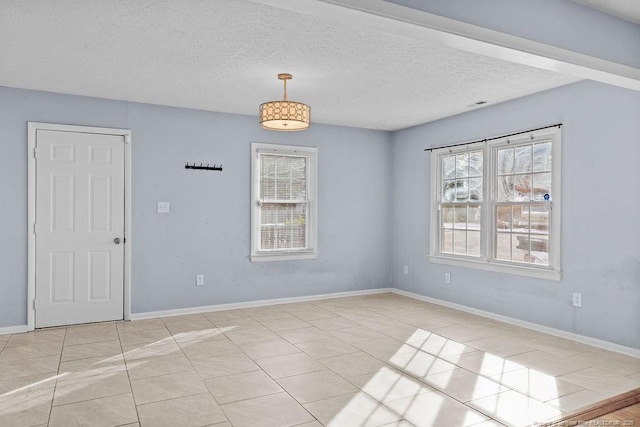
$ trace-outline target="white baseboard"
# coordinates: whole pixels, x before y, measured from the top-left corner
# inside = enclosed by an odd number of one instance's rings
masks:
[[[625,346],[598,339],[577,334],[533,323],[510,317],[481,310],[455,303],[394,288],[380,288],[374,289],[305,296],[273,299],[195,307],[139,313],[131,314],[131,320],[138,320],[217,311],[255,307],[283,304],[314,301],[326,299],[359,296],[387,293],[392,293],[454,309],[492,319],[585,344],[634,357],[640,358],[640,349]],[[0,335],[28,332],[28,325],[18,325],[9,327],[0,327]]]
[[[442,300],[394,288],[390,288],[390,292],[422,301],[427,302],[473,314],[514,325],[530,329],[574,341],[580,343],[596,347],[634,357],[640,358],[640,349],[625,346],[598,339],[577,334],[545,326],[502,315],[497,314]]]
[[[28,326],[26,325],[19,325],[15,326],[5,327],[0,327],[0,335],[5,335],[10,334],[27,332],[28,330]]]
[[[394,290],[390,288],[373,289],[325,294],[307,296],[283,298],[253,301],[247,302],[222,304],[214,305],[175,309],[131,314],[131,320],[137,320],[191,314],[237,309],[302,302],[306,302],[326,299],[358,296],[388,293]]]

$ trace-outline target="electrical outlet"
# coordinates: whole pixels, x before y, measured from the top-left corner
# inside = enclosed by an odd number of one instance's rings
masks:
[[[205,282],[204,279],[204,275],[202,274],[200,274],[196,276],[196,286],[203,286]]]
[[[157,202],[157,213],[169,213],[170,211],[170,202]]]
[[[404,266],[403,269],[403,273],[404,275],[408,275],[409,273],[409,268],[408,266]]]
[[[572,303],[574,307],[582,307],[582,294],[580,293],[575,293],[574,291],[573,296]]]
[[[446,273],[445,276],[445,282],[446,284],[450,284],[451,282],[451,275],[450,273]]]

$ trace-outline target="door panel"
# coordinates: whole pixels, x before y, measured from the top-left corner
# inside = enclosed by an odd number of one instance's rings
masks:
[[[50,201],[51,205],[51,232],[72,232],[74,224],[75,202],[75,176],[55,175],[51,174],[51,197]]]
[[[75,264],[73,252],[52,252],[50,255],[50,269],[51,300],[52,304],[71,303],[74,301]]]
[[[109,251],[93,251],[89,253],[89,301],[109,300],[111,295],[111,255]]]
[[[89,232],[111,232],[111,212],[112,208],[111,203],[111,176],[90,176],[89,195],[89,207],[90,211],[89,216]]]
[[[36,136],[36,260],[36,328],[43,327],[123,319],[124,274],[124,244],[115,244],[114,239],[124,240],[124,153],[125,145],[123,136],[38,129]]]

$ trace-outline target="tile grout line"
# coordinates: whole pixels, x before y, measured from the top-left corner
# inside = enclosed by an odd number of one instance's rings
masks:
[[[304,405],[308,403],[311,403],[327,399],[320,399],[316,401],[303,403],[300,402],[294,397],[279,383],[277,379],[273,377],[260,366],[256,361],[259,360],[263,360],[287,355],[272,356],[267,358],[259,359],[253,359],[247,354],[238,346],[241,351],[259,367],[260,371],[264,373],[282,389],[282,392],[272,393],[266,396],[282,393],[286,393],[290,397],[301,407],[315,420],[322,424]],[[260,326],[264,327],[268,329],[277,335],[283,340],[295,347],[299,350],[299,353],[292,353],[289,355],[296,354],[304,354],[316,361],[318,360],[309,355],[297,346],[296,344],[292,343],[285,338],[281,336],[278,332],[273,330],[267,326],[261,321],[254,318],[248,313],[246,314],[261,325]],[[317,329],[321,329],[305,320],[300,318],[292,313],[282,309],[282,310],[291,315],[295,317],[296,319],[301,320],[311,325],[307,327],[314,327]],[[311,373],[324,371],[325,370],[329,372],[336,373],[325,366],[322,370],[310,372]],[[279,379],[287,378],[291,378],[307,374],[308,373],[302,373],[281,378]],[[265,396],[258,396],[253,398],[243,399],[235,402],[245,401]],[[331,397],[332,398],[346,395],[348,394],[352,394],[351,392]],[[334,316],[338,316],[343,318],[349,320],[337,314],[332,312]],[[307,328],[305,327],[301,328],[294,328],[290,330],[300,329]],[[332,339],[338,339],[340,338],[334,337]],[[228,376],[236,375],[237,374],[232,374]],[[306,423],[296,424],[301,425]],[[311,304],[315,305],[312,301]],[[255,342],[261,342],[260,340]],[[233,402],[227,402],[230,403],[235,403]],[[347,380],[341,377],[342,379]]]
[[[370,356],[379,360],[395,371],[410,376],[428,388],[428,393],[441,393],[461,404],[473,411],[477,412],[489,418],[489,420],[496,420],[490,415],[470,406],[465,402],[461,401],[447,393],[446,391],[432,386],[426,383],[420,378],[405,370],[388,364],[387,362],[372,354],[368,353],[364,350],[358,349],[361,351]],[[450,363],[452,363],[437,356],[406,343],[402,343],[400,340],[396,340],[403,344],[409,345],[415,348],[419,352],[421,351],[435,357],[440,360]],[[486,378],[492,381],[494,381],[489,378],[460,366],[453,363],[457,368],[462,369],[474,375]],[[360,390],[387,408],[395,412],[382,401],[376,398],[360,388]],[[506,391],[514,391],[509,387],[505,386],[500,383],[496,383],[509,389]],[[414,400],[422,393],[420,393],[412,396]],[[439,335],[430,331],[424,330],[432,334]],[[457,342],[457,341],[444,337],[452,341]],[[400,398],[395,400],[401,400],[406,398]],[[406,418],[401,414],[399,414],[404,419]],[[498,392],[493,395],[499,394],[502,392]],[[411,327],[416,327],[412,325],[407,325]],[[390,336],[388,337],[392,339],[396,339]],[[488,421],[486,420],[482,422]]]
[[[234,342],[234,343],[242,353],[254,363],[257,365],[261,372],[262,372],[278,385],[282,390],[282,393],[285,393],[295,402],[311,416],[312,418],[320,423],[320,421],[312,414],[296,399],[283,387],[280,384],[277,380],[269,375],[257,362],[256,364],[256,359],[251,358],[248,354],[243,351],[241,347]],[[266,396],[259,396],[251,398],[235,401],[238,402],[245,401]],[[254,320],[258,322],[261,326],[271,330],[264,325],[261,321],[259,321],[247,314],[250,317]],[[297,348],[294,344],[291,343],[281,336],[280,338]],[[265,395],[268,396],[281,393],[281,392],[278,392]],[[223,332],[226,338],[233,342],[226,334],[227,333]],[[222,405],[219,405],[221,409],[224,413],[224,408],[222,408]],[[277,332],[273,331],[276,335],[280,336]],[[304,353],[301,349],[297,349],[301,352]],[[234,402],[229,402],[226,404],[232,403],[236,403]],[[251,372],[257,372],[256,370]],[[231,423],[230,419],[229,421],[230,425]],[[301,423],[297,425],[305,424]]]
[[[164,318],[160,318],[165,326],[171,337],[180,350],[180,352],[185,358],[191,367],[193,371],[206,389],[206,393],[211,396],[211,397],[222,412],[229,423],[230,421],[224,412],[221,406],[215,397],[211,392],[197,370],[193,365],[191,360],[184,351],[184,350],[178,341],[176,341],[173,332],[170,330],[165,321]],[[172,400],[184,397],[193,396],[199,394],[205,394],[203,393],[198,393],[182,396],[152,402],[148,402],[147,404],[160,402]],[[218,329],[212,322],[203,315],[201,313],[200,316],[206,319],[210,323],[213,328]],[[167,374],[157,375],[160,376]]]
[[[317,362],[322,364],[325,368],[324,370],[331,372],[338,376],[342,379],[355,387],[357,391],[355,393],[361,392],[368,396],[372,399],[378,402],[378,404],[382,406],[391,412],[398,415],[401,419],[408,422],[403,415],[400,414],[390,408],[382,402],[365,392],[365,391],[354,385],[346,378],[343,377],[336,373],[325,365],[318,359],[314,358],[305,352],[301,349],[294,343],[290,343],[300,350],[304,354],[311,358]],[[307,404],[321,401],[331,399],[338,397],[345,396],[349,394],[355,394],[352,392],[346,393],[331,397],[308,402],[304,404],[298,401],[292,396],[283,388],[287,393],[315,419],[321,424],[323,424],[303,405]],[[351,346],[351,344],[331,334],[331,331],[327,331],[323,330],[312,324],[310,324],[311,326],[321,330],[326,333],[328,333],[333,337],[328,339],[338,339],[346,344]],[[337,316],[350,321],[354,321],[334,312],[330,312]],[[296,376],[304,375],[306,374],[297,374],[282,378],[292,378]],[[268,375],[277,383],[282,387],[278,381],[278,380],[272,377],[266,372],[264,372]],[[290,313],[291,314],[298,319],[307,322],[303,319],[301,319],[294,314]],[[366,354],[368,353],[354,347],[358,350]],[[336,330],[350,329],[348,328],[342,328]],[[349,353],[345,355],[354,354],[355,353]],[[386,361],[382,363],[386,365]],[[279,332],[273,331],[277,334]],[[316,372],[322,372],[320,371],[313,371]],[[310,302],[314,305],[318,306],[317,305]],[[335,356],[329,356],[332,357],[337,357]]]
[[[132,391],[129,393],[121,393],[103,397],[99,397],[71,402],[66,403],[58,405],[53,405],[53,398],[52,401],[52,407],[61,407],[98,400],[111,397],[123,396],[129,394],[133,397]],[[89,359],[96,357],[105,357],[109,358],[114,356],[109,355],[107,356],[95,356],[69,360],[63,362],[72,362]],[[57,387],[58,379],[60,375],[59,371],[62,360],[60,360],[59,363],[58,373],[56,375],[56,383],[54,389],[54,398]],[[64,343],[67,337],[67,329],[65,326],[65,336],[63,340],[63,345],[61,353],[61,358],[65,347]],[[84,344],[76,344],[67,347],[72,347],[76,345],[86,345]],[[107,342],[105,341],[96,341],[99,342]],[[112,322],[105,322],[108,323],[114,323]],[[85,343],[88,344],[94,344],[92,343]],[[115,341],[114,339],[109,341]],[[126,364],[125,366],[125,372],[126,370]],[[123,359],[124,362],[124,356]]]
[[[527,397],[539,402],[539,403],[550,406],[546,402],[554,399],[550,399],[545,401],[538,400],[537,398],[532,396],[527,393],[523,393],[516,390],[507,385],[504,384],[500,381],[495,381],[490,377],[483,374],[474,372],[468,369],[453,363],[457,368],[462,369],[472,374],[489,380],[494,382],[503,387],[507,388],[507,390],[490,395],[491,396],[494,396],[498,394],[505,393],[509,391],[513,391]],[[491,420],[495,420],[492,415],[484,412],[480,409],[472,407],[467,403],[474,401],[463,402],[454,397],[450,395],[444,390],[437,388],[431,386],[427,384],[420,378],[415,376],[408,372],[405,373],[407,374],[428,386],[438,392],[440,392],[446,395],[464,405],[470,409],[478,412],[489,417]],[[555,398],[559,398],[583,391],[589,390],[577,384],[571,383],[570,381],[568,382],[580,388],[580,390],[560,396]],[[477,347],[470,346],[463,342],[459,342],[451,338],[444,336],[443,337],[448,340],[456,342],[460,344],[474,348]],[[441,360],[448,362],[446,359],[442,359],[437,355],[425,351],[425,353],[430,354],[435,357]],[[571,373],[580,371],[588,368],[580,368],[575,371],[568,372],[562,375],[566,375]],[[530,352],[539,351],[543,351],[538,349],[534,349],[518,354],[525,354]],[[509,357],[518,356],[517,355],[511,355],[506,357],[496,356],[506,361]],[[522,364],[523,368],[521,369],[534,369],[530,367]],[[551,407],[563,413],[566,412],[562,410],[553,406]],[[423,329],[424,330],[432,334],[442,336],[438,334],[434,332]],[[481,351],[486,354],[492,354],[488,352],[481,349],[476,350]],[[421,329],[414,325],[408,325],[415,328]],[[416,347],[408,343],[404,343],[415,348]],[[419,351],[424,351],[419,348],[416,349]],[[560,358],[570,357],[570,355],[566,356]],[[559,378],[559,376],[552,376],[555,378]],[[405,372],[404,370],[400,369],[401,372]],[[399,321],[403,324],[405,322]],[[389,336],[390,338],[394,339],[393,337]],[[485,396],[484,398],[490,396]],[[374,357],[376,356],[370,355]]]
[[[258,324],[259,322],[261,326],[266,328],[269,329],[268,327],[264,325],[261,321],[258,321]],[[344,341],[340,339],[341,338],[335,337],[333,338],[339,339],[342,341]],[[192,361],[187,357],[186,357],[186,353],[185,356],[190,362]],[[368,326],[362,325],[363,327],[367,327]],[[241,349],[239,350],[243,353],[244,353]],[[336,313],[336,315],[340,316],[339,315],[339,314]],[[277,332],[276,331],[272,331],[275,332],[277,335]],[[192,367],[194,366],[190,363]],[[347,328],[342,328],[345,329],[349,329]],[[319,400],[323,400],[325,399],[321,399]],[[214,326],[215,328],[215,325],[211,325]],[[419,377],[418,380],[420,380]],[[293,328],[296,329],[298,328]],[[181,349],[182,351],[182,346]],[[273,356],[276,357],[278,356]],[[215,396],[214,399],[215,401]],[[246,400],[248,399],[243,399]],[[460,402],[463,403],[465,402]],[[342,315],[341,317],[343,317]],[[350,320],[349,318],[348,320]],[[293,345],[295,345],[294,343]],[[362,351],[361,349],[360,351]],[[364,353],[366,353],[365,351]],[[427,353],[426,351],[425,353]],[[463,367],[462,369],[464,369]],[[169,398],[168,400],[170,400]],[[295,316],[295,315],[294,314],[294,316]],[[301,320],[302,320],[302,319],[301,318]],[[166,328],[166,325],[165,326]],[[370,329],[370,328],[369,327],[369,329]],[[170,331],[169,330],[169,332],[170,332]],[[384,334],[384,333],[383,332],[383,334]],[[228,338],[227,337],[227,339],[228,339]],[[283,339],[284,339],[284,338],[283,337]],[[175,339],[174,340],[175,342]],[[285,340],[286,342],[286,339]],[[401,341],[400,340],[400,342],[401,342]],[[419,350],[419,349],[418,348],[418,350]],[[420,351],[421,351],[421,350],[420,349]],[[183,353],[184,355],[184,352]],[[374,355],[374,357],[375,357],[375,356]],[[436,355],[436,357],[437,357],[437,356]],[[441,360],[442,360],[442,359],[441,358]],[[196,370],[196,372],[197,372],[197,371]],[[263,372],[264,372],[264,371],[263,370]],[[268,374],[267,373],[267,375],[268,375]],[[201,378],[202,380],[202,377]],[[274,380],[275,380],[275,379],[274,378]],[[277,383],[277,380],[276,381]],[[507,386],[507,388],[508,388],[508,387]],[[446,393],[445,392],[445,394],[446,394]]]
[[[49,410],[49,415],[47,421],[47,427],[50,423],[54,405],[53,405],[57,388],[58,380],[60,373],[60,369],[62,361],[62,357],[64,350],[64,343],[67,337],[67,329],[65,326],[64,331],[64,336],[62,342],[62,346],[60,351],[60,355],[58,361],[58,367],[56,371],[56,376],[53,393],[52,392],[51,402]]]
[[[326,306],[318,305],[314,302],[310,302],[311,305],[321,310],[331,313],[331,316],[326,319],[339,318],[354,323],[354,326],[350,326],[345,328],[340,328],[330,331],[326,331],[309,322],[315,320],[321,320],[324,318],[318,319],[313,319],[308,321],[301,318],[295,313],[298,311],[288,311],[279,307],[279,309],[296,319],[304,322],[307,326],[289,329],[285,329],[284,331],[278,331],[271,329],[262,322],[268,322],[279,319],[275,319],[257,320],[248,313],[245,313],[247,317],[255,321],[257,325],[271,331],[282,340],[288,343],[300,351],[310,357],[305,351],[299,348],[297,344],[292,343],[282,336],[280,333],[286,331],[290,331],[310,327],[317,329],[329,335],[326,339],[335,339],[355,348],[359,352],[361,352],[382,362],[384,366],[386,366],[400,373],[401,375],[413,378],[428,389],[447,396],[452,399],[464,405],[470,409],[479,413],[489,416],[490,419],[494,419],[489,414],[485,414],[482,410],[470,407],[467,403],[461,401],[448,394],[447,392],[438,388],[432,386],[427,383],[420,377],[404,370],[404,368],[396,367],[388,364],[384,358],[375,356],[366,351],[361,349],[352,344],[370,340],[368,339],[350,343],[339,337],[334,335],[333,332],[354,328],[362,327],[385,336],[388,339],[397,341],[400,346],[406,345],[412,347],[417,353],[412,356],[414,357],[420,352],[430,355],[436,358],[436,360],[441,360],[452,364],[457,368],[470,373],[478,377],[487,379],[496,383],[505,388],[505,391],[493,394],[490,396],[494,396],[497,394],[513,391],[542,404],[546,405],[546,403],[526,393],[520,392],[511,388],[510,386],[505,385],[499,380],[495,380],[485,374],[474,372],[459,365],[430,352],[422,349],[413,344],[410,344],[394,337],[390,335],[392,328],[388,328],[387,332],[384,332],[386,328],[378,329],[378,322],[383,322],[383,320],[374,319],[373,322],[374,327],[360,322],[367,319],[357,315],[359,310],[372,313],[376,316],[384,317],[395,323],[405,325],[409,328],[421,329],[434,335],[441,336],[449,341],[456,342],[458,341],[420,327],[408,322],[406,316],[403,321],[396,318],[392,315],[381,314],[385,307],[381,304],[377,304],[376,298],[372,297],[355,297],[354,305],[352,308],[338,304],[333,306]],[[56,379],[54,387],[54,392],[49,409],[49,422],[51,417],[55,395],[57,389],[63,352],[66,347],[65,344],[70,336],[68,335],[69,330],[65,326],[64,330],[65,330],[62,342],[62,348],[58,360],[58,368],[56,374]],[[585,362],[585,367],[576,369],[575,371],[566,372],[561,375],[555,376],[548,374],[551,377],[555,378],[593,368],[596,369],[603,370],[617,376],[625,378],[635,376],[639,372],[632,373],[625,375],[621,374],[617,374],[604,368],[596,366],[591,362]],[[196,373],[199,379],[203,382],[205,381],[195,367],[194,368],[193,362],[186,354],[182,346],[175,339],[175,338],[162,318],[162,323],[171,336],[173,341],[180,349],[181,354],[188,360],[192,370]],[[120,351],[122,355],[129,382],[129,387],[133,398],[132,382],[124,355],[123,344],[121,340],[120,331],[116,324],[116,329],[118,336]],[[503,357],[495,355],[499,358],[505,361],[511,360],[514,364],[519,362],[513,362],[512,358],[516,357],[523,354],[530,353],[538,351],[542,353],[547,353],[544,349],[536,348],[531,350]],[[564,356],[558,356],[548,353],[554,356],[559,360],[567,360],[578,355],[586,353],[593,352],[593,349],[592,349],[574,354],[568,354]],[[238,348],[239,354],[243,354],[255,363],[256,359],[249,357],[247,353],[228,337],[225,332],[222,332],[226,339],[233,343]],[[577,384],[575,384],[568,380],[568,382],[580,388],[580,390],[557,397],[558,398],[571,395],[583,391],[594,391]],[[488,351],[478,349],[472,345],[464,344],[464,342],[474,341],[474,339],[471,340],[458,342],[462,345],[467,346],[485,354],[493,354]],[[7,348],[12,337],[17,334],[12,334],[5,342],[4,340],[0,348],[0,353]],[[258,365],[258,370],[249,372],[257,372],[262,371],[277,384],[279,385],[279,382]],[[325,365],[326,370],[334,373],[348,382],[350,382],[348,379],[336,373]],[[221,409],[221,405],[217,401],[207,386],[207,391],[213,398],[216,403]],[[204,316],[214,329],[218,329],[214,322]],[[521,369],[537,370],[528,365],[523,364]],[[299,406],[303,405],[290,395],[284,388],[282,392],[283,392],[290,396],[293,400],[297,402]],[[381,405],[395,413],[382,402],[370,396]],[[347,314],[348,316],[353,307],[355,316],[346,317],[342,314]],[[396,308],[395,313],[409,305],[401,305],[400,309]],[[368,393],[356,386],[357,390],[369,395]],[[250,398],[246,399],[242,399],[234,402],[239,402],[253,399],[255,398]],[[285,378],[290,378],[295,376],[304,375],[304,373],[289,376]],[[487,336],[489,337],[478,338],[478,340],[495,337],[496,336]],[[320,359],[312,358],[319,363],[323,364]],[[487,326],[487,328],[496,328],[500,325],[495,326]],[[83,358],[73,360],[81,360],[89,358],[87,357],[81,357]],[[311,403],[327,399],[319,399],[319,400],[306,403]],[[136,414],[138,409],[134,399],[134,406],[136,406]],[[561,412],[565,412],[558,408],[553,407]],[[264,396],[268,396],[277,393],[272,393]],[[164,399],[165,400],[171,400],[176,398]],[[275,357],[280,357],[278,356],[271,356],[268,358]],[[340,394],[342,396],[350,393]],[[139,414],[138,416],[138,422],[140,422]],[[69,404],[77,403],[79,402],[72,402]],[[544,337],[540,337],[539,339],[544,339]],[[229,374],[233,376],[238,374]],[[83,345],[82,343],[75,345]],[[92,401],[96,399],[88,399]],[[315,419],[312,414],[309,414]],[[319,302],[322,304],[323,300]],[[374,304],[367,304],[368,302]]]
[[[129,387],[136,414],[138,424],[141,425],[140,416],[138,410],[138,406],[136,403],[130,376],[128,367],[123,346],[120,335],[120,331],[116,324],[116,332],[118,336],[118,340],[120,347],[123,362],[129,385]]]
[[[413,374],[405,371],[401,368],[395,368],[395,370],[410,376],[426,386],[431,389],[431,391],[439,392],[446,395],[450,398],[465,406],[471,410],[475,411],[487,416],[492,420],[495,419],[489,414],[487,414],[477,409],[472,407],[452,396],[448,394],[445,390],[441,390],[437,388],[433,387],[426,383],[420,378]],[[504,393],[508,391],[513,391],[521,394],[527,397],[537,401],[542,404],[547,404],[544,402],[542,402],[527,394],[518,392],[518,391],[513,389],[482,374],[476,373],[468,369],[458,365],[454,363],[451,363],[458,368],[466,371],[472,374],[489,380],[495,382],[499,385],[509,389],[502,392],[495,393],[492,396],[497,394]],[[414,348],[419,352],[423,352],[432,356],[440,360],[450,363],[448,360],[440,358],[438,355],[434,355],[426,351],[424,351],[411,345],[406,343],[402,343],[402,341],[396,340],[403,345],[409,345]],[[387,362],[374,355],[367,352],[365,350],[359,349],[361,351],[379,360],[387,366]],[[415,326],[407,324],[408,327],[414,327],[419,329],[423,329]],[[450,338],[444,337],[448,340],[452,341],[459,342]],[[439,335],[435,333],[427,330],[426,330],[424,330],[432,334]],[[398,321],[396,319],[389,317],[391,320]],[[482,351],[486,354],[483,350],[478,349],[478,351]],[[390,338],[395,340],[395,338],[388,336]],[[527,367],[523,365],[525,367],[523,368],[532,369]],[[366,325],[361,324],[362,326],[367,327]],[[398,322],[403,323],[407,323],[400,321]],[[465,345],[464,343],[458,343],[460,344]],[[371,397],[377,400],[372,395]],[[505,360],[507,358],[501,358]],[[362,391],[366,393],[363,389]],[[380,403],[384,405],[381,401]]]
[[[232,425],[232,424],[227,415],[224,411],[223,404],[220,404],[206,384],[204,379],[193,365],[192,360],[187,355],[179,342],[176,341],[174,335],[165,323],[163,318],[160,318],[174,341],[180,349],[180,351],[185,358],[207,390],[207,394],[212,398],[225,417],[227,422]],[[147,404],[178,399],[182,397],[186,397],[205,393],[198,393],[189,395],[171,398],[147,403]],[[225,338],[234,344],[239,349],[241,353],[253,360],[249,356],[244,353],[240,347],[228,338],[224,332],[221,333],[225,335]],[[211,323],[212,329],[220,330],[217,326],[202,314],[201,315],[210,323]],[[149,378],[166,375],[164,373],[156,376],[146,377]],[[251,399],[252,398],[235,401],[237,402]],[[204,340],[207,341],[219,341],[217,340]],[[216,424],[220,424],[226,422],[224,421]],[[258,371],[249,371],[253,373]],[[236,402],[227,402],[231,404]],[[229,353],[232,354],[239,354],[237,353]],[[277,394],[276,392],[271,394]]]

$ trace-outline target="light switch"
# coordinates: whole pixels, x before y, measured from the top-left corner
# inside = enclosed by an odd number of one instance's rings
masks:
[[[170,211],[170,202],[158,202],[157,205],[157,212],[160,213],[169,213]]]

